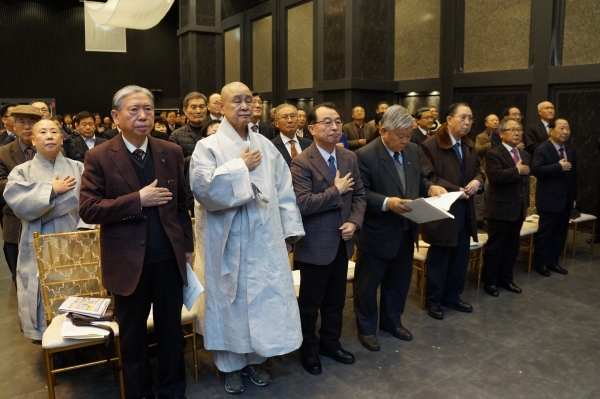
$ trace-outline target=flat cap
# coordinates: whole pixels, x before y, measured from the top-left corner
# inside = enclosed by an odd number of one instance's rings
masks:
[[[39,119],[42,119],[42,115],[41,111],[37,108],[33,106],[29,105],[18,105],[13,109],[11,114],[14,116],[15,115],[24,115],[31,116],[35,117]]]

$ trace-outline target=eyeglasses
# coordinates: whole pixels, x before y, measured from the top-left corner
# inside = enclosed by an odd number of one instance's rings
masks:
[[[341,119],[336,119],[335,121],[328,119],[324,119],[326,120],[318,121],[314,122],[314,124],[324,124],[322,125],[328,128],[329,128],[335,123],[336,126],[339,127],[343,125],[343,123]]]
[[[522,114],[520,113],[511,113],[510,116],[513,117],[518,118],[522,117]]]
[[[285,120],[289,119],[293,121],[297,119],[297,115],[295,114],[291,114],[287,115],[283,115],[277,119]]]
[[[80,126],[85,127],[93,127],[96,125],[93,122],[85,123],[86,122],[79,124]]]
[[[466,121],[473,122],[474,120],[473,116],[469,115],[457,115],[456,117],[460,119],[462,121]]]
[[[189,108],[194,111],[197,109],[203,110],[206,109],[206,105],[202,104],[203,105],[191,105]]]
[[[524,130],[521,128],[509,128],[504,130],[505,132],[509,131],[510,132],[514,135],[518,133],[518,134],[522,134]]]
[[[558,128],[554,128],[557,130],[561,132],[569,132],[571,131],[570,127],[562,126]]]

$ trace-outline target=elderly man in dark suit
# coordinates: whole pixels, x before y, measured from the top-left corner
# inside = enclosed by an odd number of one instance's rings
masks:
[[[206,98],[203,93],[196,92],[192,92],[187,94],[183,101],[183,110],[189,121],[185,125],[172,132],[169,137],[169,141],[179,145],[183,151],[185,162],[184,168],[187,174],[192,154],[198,141],[202,138],[202,129],[206,119],[207,111]]]
[[[15,167],[28,161],[32,160],[37,152],[32,143],[33,126],[42,118],[42,114],[37,107],[21,105],[13,108],[11,117],[14,123],[14,127],[17,138],[15,141],[0,148],[0,193],[3,193],[8,180],[8,176]],[[14,281],[16,281],[16,269],[17,265],[19,237],[21,226],[21,222],[12,209],[8,205],[4,205],[2,211],[3,215],[2,232],[5,256]],[[6,204],[3,197],[2,203]]]
[[[417,128],[413,130],[411,136],[410,141],[418,145],[419,145],[433,134],[430,131],[433,126],[434,119],[432,115],[431,111],[429,107],[422,107],[417,110],[415,114],[415,119],[417,124]]]
[[[522,139],[523,131],[521,124],[512,118],[502,122],[504,127],[500,133],[502,144],[485,153],[488,188],[484,211],[489,236],[484,255],[483,273],[484,291],[495,298],[499,295],[498,286],[510,292],[519,294],[523,291],[513,283],[513,268],[518,255],[520,243],[520,231],[529,206],[529,179],[531,160],[529,154],[518,146]]]
[[[551,271],[561,274],[568,274],[567,270],[558,265],[558,258],[562,251],[566,239],[571,210],[575,208],[577,196],[577,164],[575,150],[566,144],[570,136],[570,129],[568,121],[562,118],[558,118],[549,122],[550,139],[538,146],[534,154],[532,164],[532,174],[537,178],[536,195],[536,206],[539,217],[539,223],[534,254],[534,261],[536,269],[541,275],[548,277]]]
[[[424,241],[430,244],[426,260],[427,273],[426,304],[427,313],[433,318],[443,319],[444,315],[441,305],[463,312],[472,312],[472,306],[460,299],[465,280],[470,250],[469,237],[477,241],[477,231],[473,195],[482,192],[485,178],[481,172],[474,144],[468,136],[474,118],[467,103],[455,103],[448,108],[445,122],[436,132],[435,136],[424,141],[420,148],[422,152],[421,158],[423,171],[432,182],[443,187],[449,191],[463,191],[462,196],[451,205],[450,212],[455,217],[438,220],[421,225],[421,231]]]
[[[533,155],[536,148],[541,144],[549,140],[550,132],[549,124],[554,117],[555,110],[553,104],[547,100],[538,104],[538,113],[541,119],[537,124],[528,126],[524,140],[525,144],[525,148],[527,152]]]
[[[355,151],[367,144],[367,140],[376,130],[375,126],[365,123],[365,111],[363,107],[357,104],[352,110],[352,117],[353,121],[343,125],[343,133],[345,133],[347,137],[349,148],[350,150]]]
[[[296,132],[297,122],[297,116],[298,112],[295,106],[288,104],[281,104],[276,109],[275,118],[275,122],[279,130],[280,134],[271,141],[279,151],[289,166],[294,158],[309,147],[312,143],[312,140],[305,139],[297,136]]]
[[[332,102],[315,106],[308,114],[309,128],[314,138],[314,144],[293,159],[291,166],[291,173],[298,206],[302,215],[306,235],[295,244],[294,258],[301,275],[300,291],[298,300],[303,338],[301,349],[303,367],[311,374],[320,374],[322,370],[318,354],[323,355],[345,364],[355,363],[354,355],[344,350],[339,340],[342,328],[342,319],[345,297],[348,262],[354,251],[353,235],[361,227],[366,204],[366,199],[355,154],[337,145],[341,137],[341,119]],[[315,333],[319,310],[321,314],[320,340]]]
[[[148,351],[146,322],[152,304],[158,348],[158,398],[184,398],[186,383],[181,322],[182,291],[187,282],[186,262],[192,263],[193,242],[191,222],[185,200],[184,161],[181,149],[171,143],[148,137],[154,123],[154,105],[152,92],[138,86],[127,86],[117,92],[113,99],[112,115],[122,132],[111,141],[89,151],[86,156],[80,196],[80,216],[85,223],[101,224],[102,260],[102,283],[115,297],[115,315],[119,322],[123,364],[128,398],[153,397],[152,373]]]
[[[385,331],[402,340],[412,340],[412,333],[402,325],[401,320],[412,275],[412,266],[414,243],[418,241],[418,225],[402,215],[410,211],[410,201],[422,196],[439,195],[447,191],[441,187],[433,185],[421,171],[421,161],[418,145],[410,142],[413,120],[408,110],[398,105],[394,105],[386,110],[381,121],[381,137],[356,152],[367,200],[367,206],[362,227],[356,236],[357,258],[354,280],[354,305],[359,339],[364,347],[373,351],[380,349],[376,334],[378,318],[377,291],[381,284],[380,296],[379,329]]]
[[[72,139],[74,148],[77,152],[83,161],[88,150],[107,141],[106,139],[95,136],[94,116],[90,113],[86,111],[78,112],[75,122],[75,128],[80,134],[76,136]]]

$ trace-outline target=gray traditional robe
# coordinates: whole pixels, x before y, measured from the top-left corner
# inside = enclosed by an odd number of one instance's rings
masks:
[[[59,152],[54,165],[39,154],[30,161],[15,167],[9,175],[4,194],[4,198],[15,214],[22,222],[17,265],[17,284],[18,312],[22,329],[26,338],[41,340],[46,324],[39,284],[38,269],[33,240],[33,233],[46,234],[75,231],[79,221],[78,208],[83,163],[66,158]],[[56,173],[60,179],[67,175],[77,179],[75,188],[63,194],[54,196],[51,181]]]
[[[237,353],[254,353],[267,357],[288,353],[298,348],[302,341],[299,313],[285,241],[289,236],[291,243],[305,235],[292,184],[291,175],[284,159],[272,143],[261,135],[250,132],[250,152],[258,148],[262,154],[262,163],[251,172],[238,156],[248,144],[243,141],[228,121],[224,118],[216,134],[197,142],[190,168],[190,182],[195,198],[196,236],[195,271],[206,291],[197,302],[196,310],[206,349],[231,351]]]

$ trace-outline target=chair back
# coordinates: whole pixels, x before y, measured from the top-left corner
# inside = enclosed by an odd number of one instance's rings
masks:
[[[40,289],[42,297],[45,317],[48,324],[58,313],[58,309],[62,302],[70,296],[106,296],[106,291],[102,284],[100,262],[100,240],[99,227],[93,230],[41,235],[34,231],[34,244],[38,267],[40,283]]]

